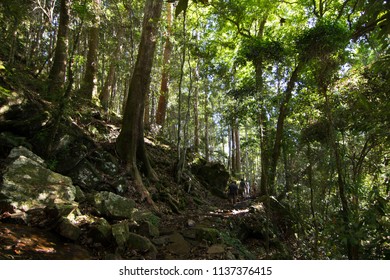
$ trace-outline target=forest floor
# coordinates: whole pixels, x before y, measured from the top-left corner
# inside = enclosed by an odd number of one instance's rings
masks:
[[[240,252],[236,252],[241,248],[235,248],[234,244],[210,244],[208,241],[200,242],[196,240],[191,231],[191,227],[198,223],[204,226],[216,228],[223,234],[229,235],[235,222],[234,219],[239,219],[246,215],[249,211],[248,207],[251,203],[250,199],[237,204],[236,208],[233,208],[224,200],[215,199],[214,211],[210,211],[210,206],[203,207],[180,214],[166,215],[163,216],[160,228],[160,237],[155,240],[159,240],[170,237],[176,236],[178,240],[175,245],[179,248],[159,248],[158,252],[157,259],[225,259],[234,255],[243,257]],[[63,260],[92,259],[100,259],[104,258],[113,259],[118,258],[109,247],[107,250],[100,247],[91,248],[80,243],[76,243],[66,239],[51,231],[41,229],[21,224],[3,223],[0,222],[0,259],[16,260],[21,259],[25,260],[32,259],[40,260],[51,259]],[[245,244],[239,244],[244,248],[250,248],[251,253],[257,258],[265,258],[264,251],[260,250],[262,244],[259,240],[253,239],[247,239]],[[130,252],[131,254],[130,258],[134,259],[143,258],[134,252]],[[240,209],[237,207],[245,207]]]

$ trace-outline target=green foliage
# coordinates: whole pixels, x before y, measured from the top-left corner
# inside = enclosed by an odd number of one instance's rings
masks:
[[[242,41],[240,50],[239,54],[238,63],[242,64],[243,60],[251,61],[255,63],[259,61],[264,62],[268,62],[281,61],[285,55],[285,51],[282,43],[276,40],[262,39],[256,37],[254,38],[246,38]]]
[[[9,90],[1,86],[0,87],[0,98],[7,98],[12,96],[12,92]]]
[[[348,43],[350,37],[347,28],[339,23],[326,20],[320,20],[314,27],[304,30],[297,38],[295,43],[297,51],[300,55],[301,60],[309,60],[315,58],[319,58],[328,56],[334,53],[344,49]]]

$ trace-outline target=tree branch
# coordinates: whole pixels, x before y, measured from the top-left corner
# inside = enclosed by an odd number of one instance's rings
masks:
[[[377,27],[380,27],[385,25],[389,19],[389,12],[387,12],[379,18],[375,20],[370,22],[364,23],[357,29],[355,31],[352,35],[351,39],[356,40],[362,36],[372,31]]]

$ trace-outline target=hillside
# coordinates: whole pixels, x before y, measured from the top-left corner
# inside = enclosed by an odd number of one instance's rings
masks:
[[[71,101],[61,119],[56,138],[56,146],[49,156],[45,152],[52,133],[54,104],[41,96],[43,83],[21,67],[21,69],[2,69],[0,73],[0,132],[0,170],[2,175],[0,214],[0,259],[240,259],[295,258],[292,247],[294,243],[287,209],[275,199],[271,201],[273,211],[272,224],[268,224],[264,207],[265,197],[242,200],[234,207],[222,196],[229,175],[219,163],[208,163],[188,153],[186,169],[179,184],[175,179],[176,153],[174,147],[162,139],[153,135],[146,136],[147,149],[159,180],[154,182],[144,179],[146,187],[155,205],[147,203],[117,157],[114,144],[120,128],[119,118],[105,114],[100,108],[93,105],[78,107],[77,103]],[[271,237],[270,247],[267,256],[266,235]]]

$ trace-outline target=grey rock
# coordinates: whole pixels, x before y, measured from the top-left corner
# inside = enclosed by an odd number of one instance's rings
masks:
[[[0,188],[0,200],[9,204],[15,209],[19,209],[25,211],[36,208],[43,208],[54,204],[69,203],[73,203],[76,195],[76,188],[74,187],[70,178],[54,172],[46,168],[41,158],[33,154],[25,148],[18,147],[12,150],[9,158],[11,161],[5,169],[3,177],[3,183]]]
[[[72,223],[72,221],[66,218],[62,217],[59,222],[58,226],[57,227],[57,232],[62,236],[71,240],[75,241],[79,239],[81,231],[79,227],[76,225]]]
[[[104,192],[98,192],[94,197],[94,204],[97,210],[101,215],[112,218],[121,219],[131,219],[132,215],[135,204],[134,200],[120,196],[111,192],[102,191]]]

